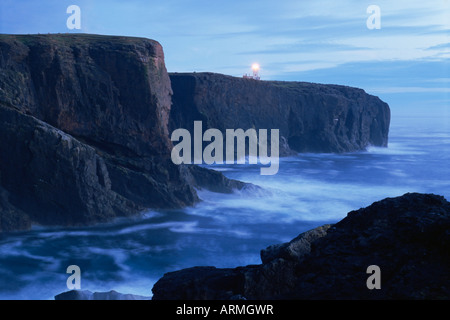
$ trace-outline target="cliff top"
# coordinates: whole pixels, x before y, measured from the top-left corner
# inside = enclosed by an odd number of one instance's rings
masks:
[[[29,44],[33,42],[42,41],[53,41],[53,42],[67,45],[70,44],[81,44],[91,42],[106,42],[119,44],[123,44],[127,43],[130,44],[144,42],[150,42],[153,44],[161,45],[156,41],[151,39],[140,37],[125,36],[109,35],[89,34],[83,33],[58,33],[54,34],[0,34],[0,41],[19,41],[25,44]]]
[[[196,79],[203,80],[212,80],[233,81],[241,81],[244,83],[250,83],[264,85],[268,85],[278,87],[284,89],[290,90],[307,89],[321,89],[325,90],[330,91],[330,89],[339,90],[344,90],[348,89],[363,93],[366,93],[364,89],[343,85],[302,81],[269,80],[258,80],[234,76],[211,72],[169,72],[170,77],[192,77]]]

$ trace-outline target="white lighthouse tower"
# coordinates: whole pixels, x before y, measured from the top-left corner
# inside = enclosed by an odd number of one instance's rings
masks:
[[[244,78],[258,80],[260,80],[259,69],[260,71],[260,65],[258,63],[254,63],[251,68],[252,68],[252,74],[244,74],[243,77]]]

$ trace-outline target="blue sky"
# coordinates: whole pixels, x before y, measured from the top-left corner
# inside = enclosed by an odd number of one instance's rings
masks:
[[[22,34],[76,32],[147,37],[158,41],[163,45],[168,71],[209,71],[239,76],[250,71],[251,63],[258,62],[261,66],[261,78],[267,80],[287,80],[342,84],[359,87],[389,103],[394,116],[399,115],[450,117],[450,0],[432,0],[428,1],[406,0],[337,1],[325,0],[260,0],[256,1],[176,0],[153,1],[137,0],[124,1],[112,0],[2,0],[0,4],[0,33]],[[67,30],[67,7],[74,4],[81,8],[81,30]],[[365,24],[370,14],[366,12],[369,5],[378,5],[381,11],[381,29],[370,30]]]

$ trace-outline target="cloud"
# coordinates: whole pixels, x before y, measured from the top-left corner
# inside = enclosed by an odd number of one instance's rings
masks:
[[[388,94],[409,93],[450,93],[450,87],[386,87],[382,88],[373,88],[367,89],[376,94],[385,94],[390,93]]]
[[[424,61],[436,63],[435,71],[448,69],[450,54],[450,0],[419,1],[415,0],[340,1],[322,0],[313,1],[285,0],[212,1],[208,0],[132,0],[128,1],[110,0],[78,0],[77,4],[82,8],[82,32],[149,37],[158,41],[164,46],[167,68],[171,71],[205,71],[220,72],[238,76],[249,71],[251,63],[258,61],[261,65],[261,73],[265,78],[298,79],[308,76],[317,81],[333,79],[340,82],[366,84],[365,77],[386,81],[396,79],[396,91],[422,87],[423,83],[411,83],[411,79],[418,77],[424,80],[446,76],[429,74],[424,70],[407,69],[408,63],[415,64]],[[19,1],[1,0],[0,7],[2,15],[1,32],[8,33],[67,32],[65,8],[72,3],[68,0]],[[368,16],[366,9],[372,3],[381,7],[381,30],[367,30],[366,23]]]
[[[450,42],[446,43],[444,43],[432,46],[426,49],[431,50],[437,50],[446,49],[450,49]]]
[[[444,61],[449,58],[447,47],[442,44],[449,42],[447,29],[448,21],[442,18],[448,10],[448,6],[431,2],[412,1],[406,2],[379,1],[382,11],[382,30],[368,30],[365,24],[367,17],[366,9],[369,2],[363,2],[356,5],[354,1],[318,1],[314,2],[296,1],[284,1],[280,3],[265,1],[260,4],[251,3],[250,8],[254,5],[253,10],[243,10],[234,12],[234,20],[241,24],[235,24],[226,32],[213,26],[207,33],[197,34],[196,40],[209,43],[198,48],[204,48],[205,56],[222,56],[224,63],[230,61],[229,65],[216,66],[216,70],[231,70],[231,65],[240,65],[231,62],[230,55],[235,61],[245,56],[245,63],[252,58],[264,62],[267,74],[288,73],[327,68],[336,68],[344,64],[356,62],[407,61],[414,61],[422,59]],[[227,26],[228,13],[220,20]],[[271,70],[270,67],[281,67],[277,70]]]

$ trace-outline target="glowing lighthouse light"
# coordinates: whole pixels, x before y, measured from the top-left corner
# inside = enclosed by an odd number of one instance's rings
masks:
[[[260,80],[259,69],[260,71],[260,65],[257,63],[253,63],[251,67],[253,72],[253,74],[252,75],[246,74],[242,77],[256,80]]]
[[[254,72],[259,72],[260,66],[258,63],[254,63],[252,66],[253,73]]]

